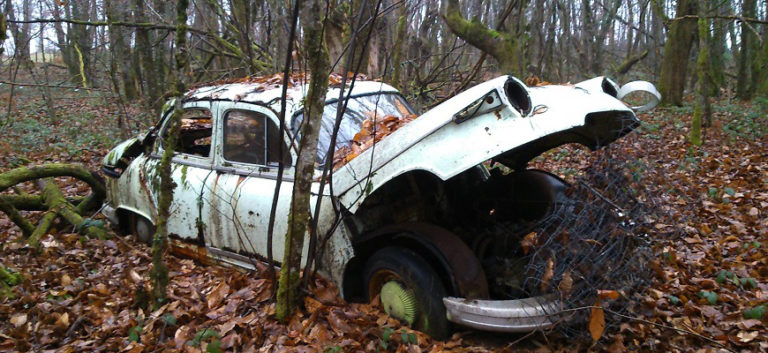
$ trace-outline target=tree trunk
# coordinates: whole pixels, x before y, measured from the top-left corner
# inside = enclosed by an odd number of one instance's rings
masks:
[[[702,122],[710,120],[709,94],[708,79],[709,71],[709,54],[708,50],[709,34],[709,21],[706,17],[705,4],[703,0],[699,4],[698,32],[699,38],[699,52],[697,60],[696,70],[698,78],[698,88],[696,94],[696,101],[691,126],[689,133],[689,142],[694,145],[699,146],[703,144],[702,131]]]
[[[741,26],[741,49],[738,58],[738,70],[736,88],[736,93],[737,97],[743,100],[748,100],[752,97],[754,90],[752,83],[753,79],[752,65],[752,61],[756,59],[756,54],[757,41],[749,23],[742,21]],[[742,0],[742,15],[749,18],[754,18],[756,10],[756,0]]]
[[[759,69],[757,87],[757,93],[765,98],[768,98],[768,25],[763,25],[763,41],[760,54],[760,57],[758,61],[761,65]],[[765,19],[768,19],[768,1],[765,4],[765,12],[766,16]]]
[[[668,38],[664,48],[664,52],[661,67],[661,75],[659,80],[658,89],[662,96],[662,103],[681,106],[683,102],[683,94],[685,86],[690,52],[693,42],[696,37],[696,19],[684,19],[673,21],[669,27]],[[696,14],[696,5],[695,0],[680,0],[677,4],[676,16],[692,15]]]
[[[341,60],[344,48],[344,28],[346,24],[345,13],[340,1],[330,1],[330,6],[324,34],[329,54],[329,59],[332,66],[332,71],[343,74],[343,70]]]
[[[126,43],[125,39],[127,31],[120,26],[109,26],[108,30],[111,49],[112,61],[115,66],[115,74],[121,78],[119,87],[122,91],[124,97],[128,100],[132,100],[136,98],[137,94],[135,82],[135,74],[131,68],[130,59],[132,55],[129,47]],[[113,0],[105,0],[105,9],[107,20],[111,22],[123,20],[127,20],[124,11],[120,11]]]
[[[304,47],[311,76],[309,88],[305,101],[304,116],[306,123],[302,126],[302,130],[296,167],[288,230],[285,239],[285,249],[278,287],[276,313],[279,320],[284,321],[294,313],[298,298],[298,286],[304,238],[307,233],[310,216],[310,193],[314,170],[318,138],[328,85],[330,66],[327,48],[323,36],[323,24],[325,0],[306,0],[303,5],[300,18],[304,33]]]
[[[408,7],[407,3],[403,3],[401,6],[396,29],[395,40],[392,51],[392,63],[393,67],[391,81],[392,86],[403,92],[404,90],[400,82],[401,70],[403,65],[402,60],[403,49],[402,48],[406,38],[406,30],[408,26]]]
[[[726,52],[726,27],[727,25],[725,21],[715,19],[713,22],[713,34],[710,40],[710,75],[712,80],[711,93],[714,96],[718,96],[720,92],[720,88],[725,86],[725,61],[724,57]],[[716,9],[716,13],[719,15],[726,15],[727,13],[724,9],[724,5],[720,4]]]
[[[148,29],[136,29],[136,50],[140,55],[140,63],[142,74],[142,79],[145,83],[145,95],[148,101],[148,106],[152,108],[155,112],[159,112],[161,104],[159,101],[159,91],[157,82],[156,70],[157,70],[152,52],[150,33]],[[135,11],[138,22],[148,22],[144,6],[144,0],[135,0]]]
[[[188,0],[178,0],[176,7],[175,58],[176,66],[174,84],[171,90],[176,98],[174,110],[171,118],[169,131],[163,142],[164,149],[158,169],[158,173],[160,180],[160,193],[158,199],[158,212],[156,232],[152,242],[152,260],[153,266],[150,274],[153,284],[150,295],[154,306],[153,310],[164,304],[169,280],[168,275],[168,269],[165,263],[164,258],[167,251],[167,221],[170,214],[170,207],[173,200],[176,185],[172,178],[172,159],[177,142],[183,113],[182,98],[185,91],[184,72],[188,65],[188,60],[186,48],[187,22],[187,9],[189,4]]]

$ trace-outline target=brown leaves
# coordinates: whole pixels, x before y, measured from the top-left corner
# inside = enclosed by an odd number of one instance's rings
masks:
[[[527,255],[531,249],[535,247],[537,243],[537,233],[535,232],[529,232],[520,242],[520,244],[522,248],[525,255]]]
[[[605,320],[603,308],[599,307],[600,303],[599,300],[590,310],[589,327],[589,331],[593,340],[595,341],[599,340],[603,333],[605,329]]]
[[[546,268],[544,273],[541,279],[540,286],[542,292],[546,292],[547,288],[548,288],[551,281],[554,276],[554,265],[555,267],[554,259],[550,256],[547,260]]]
[[[217,285],[207,296],[207,305],[209,309],[216,308],[229,293],[229,287],[226,283],[222,282]]]
[[[382,117],[377,117],[373,114],[368,114],[370,117],[363,121],[360,131],[354,136],[350,146],[343,146],[334,153],[334,171],[353,159],[382,139],[418,117],[414,115],[407,115],[400,117],[389,115]],[[374,118],[376,118],[376,122],[374,126]]]

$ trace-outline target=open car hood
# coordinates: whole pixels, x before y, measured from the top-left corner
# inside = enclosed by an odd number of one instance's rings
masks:
[[[529,88],[511,76],[503,76],[473,87],[437,106],[385,138],[336,171],[333,180],[333,189],[343,205],[353,212],[371,192],[398,175],[415,170],[425,171],[446,180],[487,160],[494,159],[514,168],[521,168],[531,159],[545,151],[566,143],[577,143],[596,149],[607,145],[636,128],[640,124],[632,109],[616,97],[628,94],[607,78],[599,77],[573,85],[552,85]],[[640,87],[658,99],[658,94],[651,84]]]

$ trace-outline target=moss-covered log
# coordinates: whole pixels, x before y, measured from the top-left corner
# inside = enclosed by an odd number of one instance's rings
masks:
[[[12,297],[11,287],[21,283],[23,279],[22,275],[11,270],[0,264],[0,299],[7,297]]]
[[[40,238],[47,233],[52,226],[58,215],[55,211],[49,211],[42,217],[35,229],[29,237],[27,241],[29,245],[33,248],[38,248]]]
[[[20,274],[8,269],[4,265],[0,264],[0,281],[10,286],[17,285],[23,281],[23,276]]]
[[[0,203],[5,202],[11,205],[18,210],[23,211],[44,211],[48,210],[41,195],[23,194],[25,195],[0,195]],[[82,197],[67,197],[66,200],[70,203],[77,206],[86,198]]]
[[[77,207],[78,213],[82,214],[85,212],[98,208],[101,204],[106,195],[106,187],[101,177],[97,174],[87,170],[81,166],[73,164],[61,164],[56,163],[38,166],[17,168],[4,173],[0,174],[0,192],[5,190],[14,185],[28,181],[52,177],[62,177],[66,176],[78,179],[88,184],[92,191]]]
[[[52,226],[54,221],[59,215],[76,228],[80,228],[91,237],[106,238],[106,232],[101,228],[85,224],[81,215],[100,206],[106,194],[106,188],[100,176],[77,165],[71,164],[50,164],[39,166],[17,168],[7,172],[0,174],[0,192],[23,182],[47,178],[68,176],[83,181],[89,185],[92,191],[86,198],[66,199],[60,189],[51,181],[41,184],[42,195],[31,195],[27,194],[15,195],[0,195],[0,210],[22,229],[23,234],[28,237],[28,243],[33,247],[37,247],[40,239]],[[49,210],[35,227],[19,213],[19,209],[24,210]],[[73,205],[72,201],[78,202],[78,206]]]
[[[34,231],[35,227],[25,218],[19,213],[17,208],[12,204],[5,199],[0,197],[0,211],[6,214],[10,219],[13,222],[21,229],[25,237],[29,237]]]
[[[107,237],[106,232],[102,228],[84,223],[84,220],[77,211],[76,207],[66,201],[63,194],[56,184],[55,184],[51,178],[41,183],[42,194],[46,204],[50,210],[55,212],[69,223],[75,226],[75,228],[83,232],[93,238],[104,239]]]

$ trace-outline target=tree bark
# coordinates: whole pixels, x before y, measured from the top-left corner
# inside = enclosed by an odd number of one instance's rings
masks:
[[[173,200],[176,184],[172,178],[172,159],[177,142],[183,113],[182,98],[185,91],[184,76],[184,71],[188,66],[188,60],[186,48],[187,22],[187,9],[189,4],[188,0],[178,0],[176,5],[175,70],[176,75],[172,89],[175,98],[175,106],[171,118],[169,131],[163,142],[164,149],[158,169],[158,173],[160,180],[160,193],[158,199],[158,213],[156,231],[152,243],[152,260],[153,266],[150,274],[153,284],[150,295],[155,309],[165,303],[168,281],[168,269],[165,263],[164,258],[167,251],[167,221],[170,214],[170,207]]]
[[[669,27],[668,38],[665,45],[661,68],[661,75],[659,80],[658,89],[662,96],[662,103],[680,106],[683,102],[683,94],[687,75],[689,58],[690,52],[693,42],[696,37],[696,20],[692,19],[682,19],[671,23]],[[695,0],[680,0],[677,4],[676,16],[692,15],[696,14],[696,5]]]
[[[285,321],[293,314],[299,297],[298,286],[300,282],[299,276],[304,240],[307,233],[310,216],[310,193],[315,167],[317,143],[329,80],[330,66],[328,52],[323,36],[324,0],[306,0],[303,5],[300,18],[304,33],[304,46],[311,77],[304,107],[304,119],[295,174],[295,179],[291,204],[288,229],[285,240],[285,249],[278,287],[276,312],[278,320]]]
[[[699,38],[699,51],[697,60],[696,71],[698,79],[698,88],[696,94],[696,101],[691,126],[689,133],[689,142],[694,145],[699,146],[703,144],[702,131],[702,122],[709,120],[710,111],[709,102],[709,89],[708,84],[709,80],[709,52],[708,48],[709,38],[709,20],[706,20],[705,1],[701,0],[699,4],[698,32]]]
[[[737,67],[738,75],[737,73],[736,93],[737,97],[743,100],[750,100],[754,92],[752,63],[756,58],[756,54],[757,41],[753,32],[749,25],[746,21],[742,21],[741,26],[741,48],[738,59]],[[745,17],[754,18],[756,10],[756,0],[742,0],[742,15]]]
[[[398,18],[394,45],[392,51],[392,62],[393,68],[391,80],[392,86],[403,92],[404,90],[400,82],[401,71],[403,64],[401,61],[403,49],[402,48],[406,38],[406,29],[408,26],[407,22],[408,18],[408,5],[404,2],[401,6],[400,12]]]
[[[137,29],[136,34],[136,51],[140,54],[141,80],[145,82],[144,91],[148,101],[148,106],[152,108],[154,112],[159,112],[160,106],[159,97],[160,95],[157,81],[156,70],[157,70],[152,52],[150,33],[148,29]],[[135,11],[138,22],[147,20],[146,12],[144,6],[144,0],[135,0]]]
[[[757,87],[757,93],[765,98],[768,98],[768,25],[763,25],[763,41],[759,59],[758,62],[761,66],[759,68]],[[768,1],[765,4],[765,9],[766,19],[768,19]]]
[[[725,86],[725,58],[724,58],[726,51],[726,29],[727,23],[720,20],[713,20],[713,34],[710,39],[710,74],[712,79],[711,92],[711,96],[718,96],[720,92],[720,88]],[[716,9],[716,14],[721,15],[726,14],[724,7],[725,5],[720,4]]]
[[[459,5],[458,0],[442,0],[442,6],[444,9],[443,17],[446,23],[454,34],[471,44],[471,45],[492,56],[498,62],[500,72],[518,75],[522,73],[521,64],[521,54],[517,39],[509,33],[490,29],[476,19],[469,21],[462,16]]]

